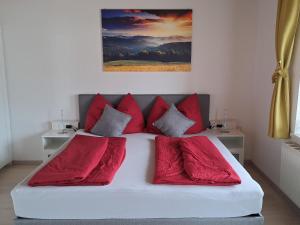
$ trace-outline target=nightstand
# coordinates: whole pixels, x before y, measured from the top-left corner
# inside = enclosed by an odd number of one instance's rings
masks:
[[[62,145],[72,137],[74,136],[75,132],[73,131],[68,131],[64,133],[61,133],[61,130],[49,130],[49,131],[42,135],[43,155],[43,159],[44,161],[48,159],[48,158],[59,150]]]
[[[244,160],[244,138],[245,140],[244,134],[239,130],[237,129],[231,130],[213,129],[208,131],[210,135],[211,134],[217,136],[218,138],[229,150],[237,159],[243,166]]]

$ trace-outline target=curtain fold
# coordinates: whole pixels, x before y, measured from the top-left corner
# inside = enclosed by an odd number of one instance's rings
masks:
[[[290,132],[290,90],[289,67],[291,62],[294,45],[295,37],[299,21],[300,4],[300,0],[278,0],[278,4],[276,26],[276,54],[277,66],[275,71],[272,77],[272,81],[274,85],[272,100],[271,105],[269,123],[269,128],[268,135],[273,138],[283,138],[281,139],[289,138]]]

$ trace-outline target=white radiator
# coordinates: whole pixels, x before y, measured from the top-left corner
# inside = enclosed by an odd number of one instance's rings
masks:
[[[280,187],[283,192],[300,208],[300,145],[294,142],[288,141],[290,142],[285,142],[282,144],[281,153],[281,160],[280,181]]]

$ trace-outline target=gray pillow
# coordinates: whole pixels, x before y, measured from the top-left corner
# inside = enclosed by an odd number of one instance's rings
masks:
[[[159,129],[162,133],[168,136],[176,136],[174,137],[182,136],[190,127],[194,125],[195,121],[191,120],[184,115],[179,111],[177,109],[173,103],[167,112],[163,114],[164,115],[152,124]]]
[[[99,119],[91,130],[91,133],[94,134],[102,136],[111,137],[118,136],[122,135],[123,131],[126,127],[129,121],[131,120],[131,116],[129,115],[119,111],[108,105],[106,105],[104,109],[103,113]]]

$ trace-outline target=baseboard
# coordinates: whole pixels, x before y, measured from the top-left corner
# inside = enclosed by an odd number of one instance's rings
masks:
[[[42,162],[43,161],[37,160],[13,160],[11,164],[14,165],[40,165]]]
[[[268,184],[277,192],[277,194],[281,196],[287,201],[291,208],[293,208],[300,216],[300,209],[278,186],[263,172],[255,165],[253,161],[249,160],[246,160],[244,164],[246,166],[244,167],[250,166],[265,179]]]

